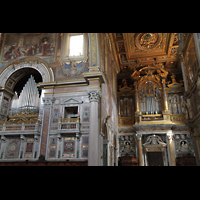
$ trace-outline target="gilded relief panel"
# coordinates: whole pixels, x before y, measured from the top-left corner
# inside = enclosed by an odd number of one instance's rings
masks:
[[[127,46],[128,51],[127,55],[127,59],[134,59],[140,57],[145,57],[155,55],[153,56],[160,55],[166,55],[167,51],[167,43],[169,39],[169,33],[130,33],[126,35],[125,34],[126,38],[124,39],[128,40],[125,42],[125,46]]]

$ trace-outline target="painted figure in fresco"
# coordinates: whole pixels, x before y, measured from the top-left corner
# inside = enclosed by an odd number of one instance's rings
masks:
[[[21,56],[20,47],[19,45],[18,48],[16,48],[15,52],[14,50],[16,57],[17,58]]]
[[[43,52],[42,56],[46,56],[47,54],[47,39],[45,37],[44,42],[42,45],[42,52]]]
[[[34,32],[32,36],[30,32],[27,36],[24,32],[20,34],[22,35],[18,34],[19,36],[12,40],[11,44],[6,38],[5,44],[3,48],[4,53],[3,57],[3,61],[10,62],[8,61],[12,60],[25,56],[35,56],[35,55],[43,57],[44,56],[52,56],[54,55],[55,47],[55,38],[56,34],[55,33],[45,34],[35,34]],[[7,33],[8,38],[12,38],[12,33]],[[23,36],[23,40],[20,40],[21,36]],[[52,43],[49,42],[51,41]]]
[[[17,45],[17,43],[16,43],[10,47],[5,53],[4,55],[4,59],[7,61],[11,59],[15,58],[15,53],[14,52]]]

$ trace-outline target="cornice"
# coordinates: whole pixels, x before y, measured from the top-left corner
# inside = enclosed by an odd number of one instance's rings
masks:
[[[77,80],[65,81],[66,82],[61,81],[45,82],[40,82],[36,85],[40,88],[52,86],[61,86],[68,85],[68,86],[72,85],[76,84],[74,85],[79,85],[86,84],[86,80],[82,79]]]
[[[94,78],[98,78],[99,79],[101,83],[105,83],[106,81],[106,79],[103,72],[87,72],[82,74],[86,82],[88,82],[88,79]]]

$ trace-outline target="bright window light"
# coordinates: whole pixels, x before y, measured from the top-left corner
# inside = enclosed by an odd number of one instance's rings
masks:
[[[83,35],[73,35],[75,36],[70,36],[70,43],[69,52],[69,56],[78,56],[83,55]]]

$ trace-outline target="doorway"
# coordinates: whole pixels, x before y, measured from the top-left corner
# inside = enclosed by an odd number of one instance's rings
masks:
[[[163,159],[163,153],[161,152],[147,152],[147,158],[148,166],[164,166]]]

